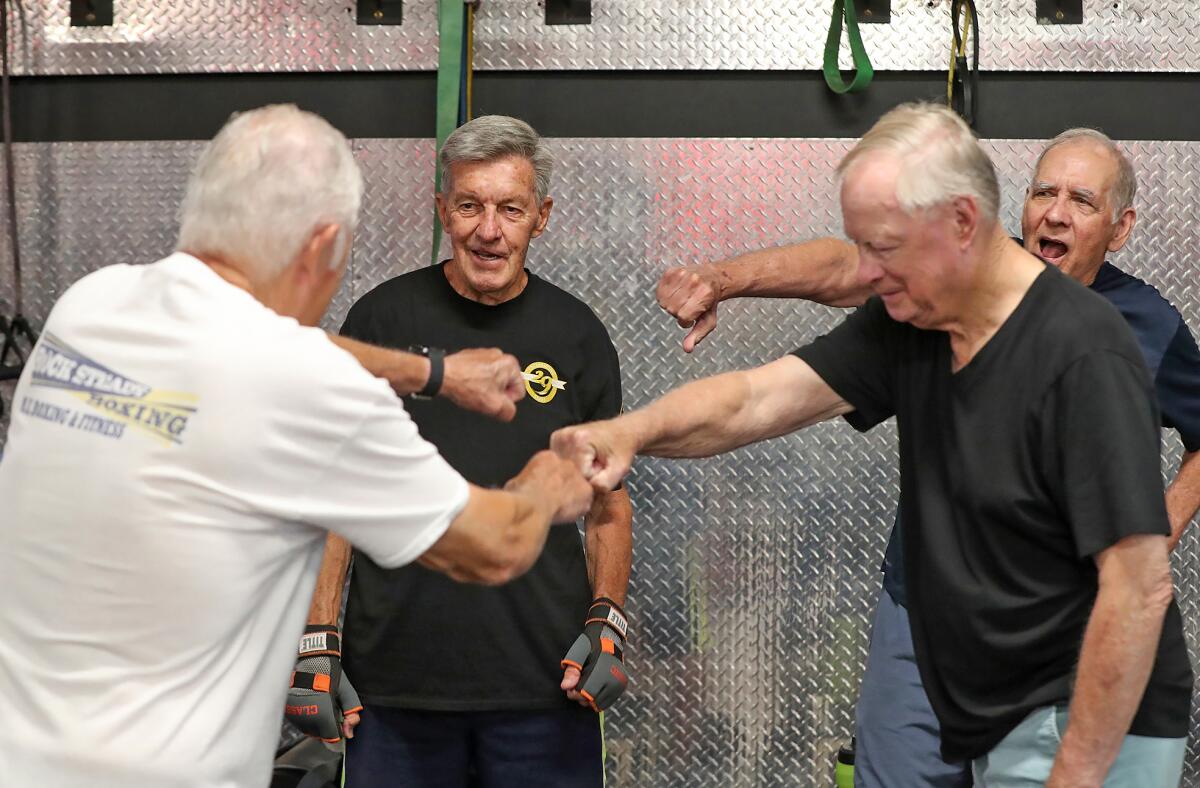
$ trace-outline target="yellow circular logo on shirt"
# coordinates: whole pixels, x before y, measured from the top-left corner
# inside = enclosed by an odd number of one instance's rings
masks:
[[[547,363],[538,361],[531,363],[526,367],[522,375],[524,379],[526,389],[530,397],[540,403],[549,403],[555,396],[557,392],[565,389],[565,382],[559,379],[553,367]]]

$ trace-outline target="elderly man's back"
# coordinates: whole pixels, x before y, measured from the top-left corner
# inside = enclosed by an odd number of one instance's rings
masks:
[[[387,566],[408,563],[429,548],[466,501],[467,486],[419,436],[386,383],[373,377],[323,334],[277,314],[191,256],[176,254],[153,265],[108,267],[75,284],[57,304],[18,390],[7,452],[0,468],[0,577],[23,604],[0,608],[0,721],[11,743],[0,754],[5,783],[39,785],[38,776],[54,773],[54,786],[236,786],[266,784],[289,674],[327,528],[340,532]]]

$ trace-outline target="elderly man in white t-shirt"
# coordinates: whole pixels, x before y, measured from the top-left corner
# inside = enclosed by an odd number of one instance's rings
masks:
[[[328,530],[340,534],[384,566],[416,561],[461,580],[498,584],[525,571],[539,555],[550,523],[580,517],[591,504],[590,488],[575,469],[548,452],[539,454],[501,491],[469,486],[418,434],[396,394],[439,392],[466,406],[508,419],[523,387],[515,361],[495,351],[469,351],[438,360],[334,341],[315,327],[342,278],[361,199],[362,179],[344,137],[320,118],[283,105],[236,116],[207,147],[188,185],[177,253],[151,265],[106,267],[73,285],[56,304],[20,382],[0,476],[0,571],[6,595],[0,614],[0,724],[7,736],[0,759],[4,784],[138,788],[250,788],[267,785],[290,671]]]

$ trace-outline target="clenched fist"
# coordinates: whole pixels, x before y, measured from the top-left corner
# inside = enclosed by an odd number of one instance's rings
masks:
[[[670,267],[661,277],[656,290],[656,299],[660,307],[676,318],[681,327],[691,329],[682,343],[685,352],[691,353],[697,344],[715,329],[717,321],[717,306],[720,300],[720,274],[711,266]]]
[[[515,403],[525,395],[525,388],[517,359],[494,348],[461,350],[444,358],[444,378],[439,394],[464,409],[478,412],[502,421],[511,421],[516,413]]]
[[[548,450],[543,450],[534,455],[519,474],[505,485],[506,490],[530,493],[541,502],[554,507],[554,513],[549,520],[553,523],[572,522],[585,515],[592,507],[593,489],[574,462]]]
[[[636,441],[622,428],[620,419],[593,422],[560,429],[551,435],[551,447],[559,456],[572,462],[598,491],[607,491],[614,489],[628,473],[637,450]]]

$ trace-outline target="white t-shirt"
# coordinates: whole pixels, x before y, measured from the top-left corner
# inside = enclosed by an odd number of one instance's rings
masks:
[[[419,434],[394,392],[323,335],[269,310],[190,255],[176,254],[152,265],[107,267],[74,284],[57,303],[17,388],[7,448],[0,464],[0,690],[0,782],[58,788],[249,788],[268,785],[288,682],[321,556],[325,529],[339,533],[383,566],[410,563],[433,545],[467,501],[468,485]]]

